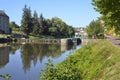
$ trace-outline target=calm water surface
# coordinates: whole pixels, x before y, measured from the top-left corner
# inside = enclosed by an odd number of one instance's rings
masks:
[[[9,73],[11,76],[10,80],[40,80],[40,70],[44,69],[45,67],[45,63],[47,63],[49,58],[50,59],[53,61],[53,64],[57,63],[55,62],[60,62],[64,60],[69,55],[75,52],[75,50],[80,48],[82,46],[78,45],[68,46],[69,45],[65,46],[62,46],[58,44],[26,44],[22,45],[18,44],[9,44],[8,46],[4,47],[0,47],[0,75],[6,75],[4,74]],[[0,80],[5,80],[1,78],[0,78]]]

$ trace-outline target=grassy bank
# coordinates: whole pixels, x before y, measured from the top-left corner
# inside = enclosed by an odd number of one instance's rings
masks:
[[[61,63],[56,64],[53,68],[53,64],[52,66],[51,62],[47,63],[46,69],[45,70],[41,72],[40,78],[42,78],[39,80],[119,80],[120,78],[120,49],[115,46],[108,41],[106,40],[102,40],[98,42],[90,45],[85,46],[77,51],[76,52],[76,53],[70,56],[64,61]]]

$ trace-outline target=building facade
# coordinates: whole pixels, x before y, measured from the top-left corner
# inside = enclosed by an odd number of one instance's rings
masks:
[[[0,10],[0,33],[5,33],[6,34],[10,33],[9,21],[9,17],[4,11]]]
[[[87,28],[81,27],[77,28],[74,28],[75,32],[75,37],[83,37],[87,36],[86,29]]]

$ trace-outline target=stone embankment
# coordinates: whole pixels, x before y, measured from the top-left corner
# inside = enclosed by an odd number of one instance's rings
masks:
[[[80,44],[81,44],[81,39],[79,38],[73,38],[72,40],[72,38],[58,39],[29,39],[21,38],[16,40],[18,41],[16,42],[21,43],[33,43],[46,44],[56,44],[67,45],[67,44],[71,45],[75,43]]]

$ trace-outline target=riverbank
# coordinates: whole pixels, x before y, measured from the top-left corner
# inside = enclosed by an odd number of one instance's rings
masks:
[[[120,70],[119,72],[120,66],[120,57],[120,49],[113,44],[107,40],[101,40],[96,43],[88,45],[83,47],[77,51],[73,55],[69,56],[66,60],[61,63],[56,64],[54,68],[51,64],[52,63],[49,63],[47,64],[45,72],[42,72],[40,76],[41,76],[41,78],[40,80],[52,79],[53,80],[62,80],[60,79],[67,80],[119,80],[120,78]]]

